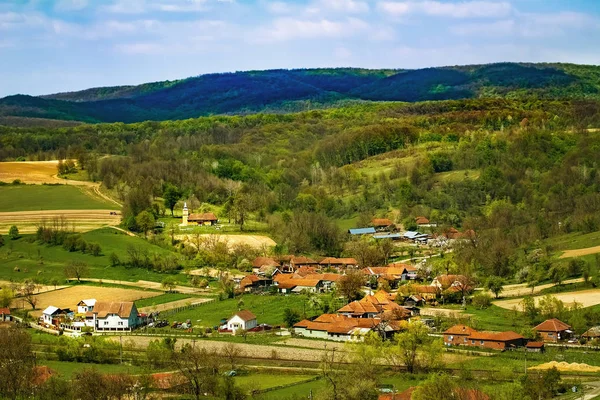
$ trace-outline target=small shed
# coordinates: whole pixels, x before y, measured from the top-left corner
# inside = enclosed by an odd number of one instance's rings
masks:
[[[61,314],[62,310],[54,306],[49,306],[43,311],[42,316],[42,321],[45,323],[49,325],[53,325],[53,319],[54,319]]]
[[[11,313],[9,308],[0,308],[0,322],[8,322],[12,321],[12,318]]]
[[[233,315],[232,317],[227,320],[227,329],[231,331],[235,334],[237,330],[249,330],[257,326],[257,317],[253,313],[248,310],[242,310]]]
[[[544,344],[543,342],[533,341],[529,341],[526,345],[526,351],[529,352],[544,352],[545,350]]]

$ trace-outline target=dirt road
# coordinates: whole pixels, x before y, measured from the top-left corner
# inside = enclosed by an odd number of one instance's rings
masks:
[[[526,283],[520,284],[503,285],[503,290],[501,294],[502,297],[518,297],[530,295],[538,293],[544,289],[546,289],[555,286],[554,283],[539,285],[532,289],[528,287]],[[564,281],[564,284],[583,282],[583,278],[577,278]]]
[[[50,225],[54,219],[66,219],[71,229],[71,225],[77,231],[84,232],[106,226],[120,224],[121,215],[111,215],[115,210],[47,210],[43,211],[29,211],[7,212],[0,212],[0,233],[7,233],[11,225],[18,225],[20,233],[34,233],[42,222],[46,222]]]

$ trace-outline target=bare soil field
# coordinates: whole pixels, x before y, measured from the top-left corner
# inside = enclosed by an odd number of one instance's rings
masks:
[[[520,284],[515,284],[507,285],[503,286],[503,290],[501,294],[502,297],[517,297],[531,295],[539,292],[545,289],[555,286],[554,283],[539,285],[534,287],[533,290],[524,283]],[[582,278],[576,278],[564,281],[564,285],[565,284],[584,282]]]
[[[564,302],[566,305],[570,305],[574,302],[580,303],[584,307],[588,307],[600,304],[600,289],[590,289],[581,291],[560,293],[552,294],[552,296]],[[516,299],[503,300],[494,302],[493,304],[506,309],[511,309],[516,306],[518,309],[521,305],[522,298],[514,298]],[[537,304],[542,296],[535,296],[534,298]]]
[[[453,309],[433,308],[422,308],[419,314],[426,316],[436,316],[451,317],[455,318],[460,317],[470,316],[472,314],[467,314],[462,310]]]
[[[213,236],[220,241],[226,242],[229,247],[235,246],[237,244],[245,244],[257,249],[260,249],[264,247],[271,247],[276,246],[276,242],[272,239],[266,236],[258,235],[230,235],[226,234],[222,235],[218,235],[202,234],[201,237],[205,237],[207,238]],[[185,241],[190,244],[194,245],[192,235],[176,235],[176,239]]]
[[[95,299],[99,301],[133,301],[156,296],[160,293],[153,291],[146,291],[140,290],[109,287],[102,287],[80,285],[58,290],[52,291],[36,295],[38,302],[35,310],[30,312],[32,316],[36,317],[41,315],[44,309],[51,305],[61,308],[69,308],[74,309],[79,301],[83,299]],[[12,307],[16,308],[29,307],[27,303],[23,304],[22,300],[19,298],[13,301]]]
[[[0,181],[7,182],[11,182],[17,179],[21,180],[24,183],[32,184],[53,183],[64,183],[63,180],[56,176],[58,161],[54,160],[55,161],[36,161],[14,162],[0,162]]]
[[[82,281],[95,282],[99,283],[100,282],[112,284],[116,284],[134,287],[134,288],[147,289],[160,291],[164,291],[160,283],[156,282],[140,280],[136,282],[113,280],[102,279],[92,278],[84,278],[80,280]],[[178,285],[173,289],[179,293],[188,294],[199,294],[205,292],[205,291],[191,287]],[[156,292],[155,295],[159,295]]]
[[[565,250],[561,256],[559,258],[563,259],[564,258],[578,257],[593,254],[600,253],[600,246],[595,246],[593,247],[585,248],[581,249],[569,250]]]
[[[28,211],[6,212],[0,212],[0,234],[6,234],[12,225],[17,225],[20,233],[34,233],[40,224],[45,221],[49,224],[55,219],[65,218],[69,224],[73,226],[75,231],[84,232],[92,230],[109,225],[118,225],[121,219],[120,212],[116,213],[120,215],[109,215],[115,210],[48,210],[44,211]]]
[[[205,298],[189,298],[166,303],[153,306],[142,307],[138,310],[141,312],[147,313],[151,312],[160,311],[160,312],[182,307],[189,305],[193,305],[202,303],[212,300]]]

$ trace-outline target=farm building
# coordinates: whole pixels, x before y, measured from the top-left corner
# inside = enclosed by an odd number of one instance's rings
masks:
[[[85,300],[81,300],[77,305],[78,309],[78,313],[85,313],[93,311],[93,309],[96,303],[96,299],[89,299]]]
[[[544,342],[530,341],[526,344],[526,351],[529,352],[545,352]]]
[[[512,331],[502,332],[479,332],[465,325],[455,325],[447,330],[443,333],[445,345],[450,346],[464,345],[465,346],[474,346],[497,350],[505,350],[511,348],[523,347],[527,340],[522,336]]]
[[[596,326],[589,329],[581,335],[581,337],[587,340],[591,340],[600,338],[600,326]]]
[[[72,311],[68,309],[62,309],[52,306],[48,306],[42,313],[41,321],[48,325],[58,326],[62,320],[68,317],[73,315]]]
[[[362,341],[367,333],[371,331],[383,331],[384,336],[389,337],[400,330],[400,326],[398,321],[391,321],[383,323],[381,319],[367,318],[350,318],[342,315],[330,314],[323,314],[315,319],[314,321],[306,320],[301,321],[294,325],[294,329],[295,333],[304,337],[326,339],[336,341]]]
[[[188,218],[188,222],[195,223],[199,225],[204,225],[209,226],[216,225],[218,221],[218,219],[214,213],[209,212],[209,213],[190,214]]]
[[[0,322],[8,322],[12,321],[12,316],[9,308],[0,308]]]
[[[357,268],[358,264],[355,258],[341,258],[327,257],[320,261],[319,265],[324,268]]]
[[[375,234],[376,232],[375,228],[371,227],[367,228],[361,228],[349,229],[348,232],[351,235],[360,235]]]
[[[240,282],[240,289],[247,293],[262,291],[268,288],[273,284],[273,280],[268,277],[251,274],[244,277]]]
[[[395,227],[393,223],[390,219],[384,218],[374,218],[373,220],[372,218],[370,225],[377,231],[385,231],[389,230],[394,227]]]
[[[251,312],[247,310],[243,310],[238,312],[228,319],[226,325],[226,329],[234,333],[239,330],[248,330],[257,327],[257,317]]]
[[[533,329],[539,333],[541,337],[544,342],[556,342],[567,339],[572,335],[571,326],[555,318],[549,319],[541,323],[535,327]]]

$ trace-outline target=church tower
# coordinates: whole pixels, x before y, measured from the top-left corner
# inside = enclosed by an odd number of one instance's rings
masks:
[[[184,206],[182,216],[183,220],[181,225],[183,226],[187,226],[188,224],[188,218],[189,214],[187,206],[187,202],[184,202]]]

